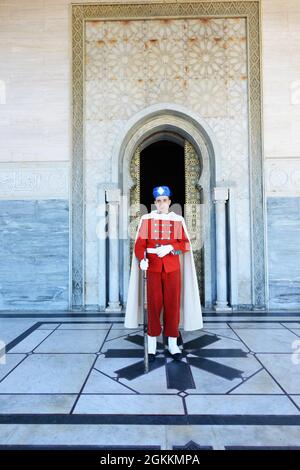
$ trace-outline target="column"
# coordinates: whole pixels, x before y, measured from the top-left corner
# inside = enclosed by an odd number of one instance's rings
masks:
[[[108,306],[106,309],[107,312],[112,312],[121,311],[121,305],[119,301],[119,219],[119,213],[120,193],[119,189],[108,189],[106,192],[106,201],[108,204],[108,241],[109,275],[109,297]]]
[[[104,311],[107,305],[106,278],[106,241],[107,237],[106,228],[107,221],[106,210],[106,187],[102,184],[98,184],[98,197],[97,216],[98,220],[96,230],[98,242],[98,306],[100,311]]]
[[[225,205],[228,199],[228,188],[214,188],[214,199],[216,218],[216,266],[217,274],[216,278],[217,284],[217,298],[214,307],[215,311],[227,311],[232,309],[228,306],[227,295],[227,258],[226,235],[226,209]]]

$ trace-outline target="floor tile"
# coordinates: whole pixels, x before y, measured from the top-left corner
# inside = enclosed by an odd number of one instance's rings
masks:
[[[49,446],[53,445],[84,446],[103,446],[107,447],[118,446],[123,446],[127,448],[130,446],[156,446],[166,449],[166,435],[164,426],[159,427],[159,433],[157,426],[148,425],[108,425],[110,424],[92,425],[85,424],[79,425],[66,425],[62,424],[56,425],[41,424],[13,425],[0,425],[0,444],[13,445],[23,444],[24,445],[45,445]]]
[[[231,328],[236,329],[268,329],[266,330],[275,329],[280,329],[284,328],[280,323],[276,322],[262,322],[256,321],[258,322],[231,322],[230,324]]]
[[[12,353],[25,353],[33,351],[38,345],[44,341],[47,336],[51,335],[51,330],[37,330],[33,332],[23,340],[16,345],[15,347],[11,348],[9,352]]]
[[[293,363],[293,356],[290,354],[258,354],[257,356],[263,365],[274,378],[283,388],[287,393],[291,394],[295,394],[300,393],[300,363]]]
[[[294,334],[289,331],[285,329],[253,329],[246,330],[248,329],[239,329],[238,334],[241,339],[252,351],[257,352],[270,352],[274,353],[279,352],[291,352],[292,348],[292,344],[297,338]]]
[[[74,413],[80,414],[84,413],[93,414],[121,414],[125,415],[130,414],[160,414],[164,415],[171,414],[181,415],[184,414],[182,399],[178,396],[150,395],[122,395],[121,399],[116,395],[81,395],[75,408]]]
[[[196,414],[221,415],[276,415],[300,415],[300,413],[290,400],[285,396],[271,395],[273,396],[259,395],[247,395],[241,396],[225,395],[192,395],[187,397],[186,396],[186,401],[188,413]]]
[[[0,363],[0,381],[4,377],[18,364],[27,356],[24,354],[15,354],[7,353],[5,357],[5,364]]]
[[[100,330],[92,331],[88,330],[83,333],[79,330],[55,330],[40,346],[36,348],[35,353],[95,353],[99,351],[102,345],[107,333],[105,330]]]
[[[90,375],[87,381],[83,390],[83,393],[110,393],[114,394],[115,393],[122,394],[135,393],[134,391],[130,391],[130,389],[120,383],[113,377],[109,377],[97,370],[93,370]]]
[[[96,356],[87,354],[33,354],[27,358],[11,373],[0,383],[0,393],[77,393],[79,392]]]
[[[106,322],[108,323],[93,322],[89,321],[91,322],[70,322],[62,323],[59,327],[58,329],[61,330],[107,330],[111,328],[111,323]]]
[[[233,394],[284,394],[284,392],[271,377],[265,370],[261,370],[253,376],[248,379],[240,384],[240,385],[229,393]]]
[[[300,395],[291,395],[291,397],[296,404],[299,408],[300,410]]]
[[[0,413],[3,414],[29,414],[45,413],[49,414],[64,413],[69,413],[75,400],[78,395],[39,395],[36,394],[32,395],[0,395]]]
[[[36,329],[39,330],[54,330],[61,324],[59,323],[48,323],[46,322],[44,323]]]

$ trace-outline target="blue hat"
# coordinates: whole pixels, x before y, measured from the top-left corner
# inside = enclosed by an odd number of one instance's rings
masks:
[[[168,197],[172,195],[170,188],[167,186],[158,186],[153,189],[153,194],[154,198],[156,198],[160,196],[168,196]]]

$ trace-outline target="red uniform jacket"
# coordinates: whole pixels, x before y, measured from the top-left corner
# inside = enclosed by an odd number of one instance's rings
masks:
[[[147,219],[143,219],[136,240],[134,249],[136,257],[141,261],[144,257],[145,248],[154,248],[160,245],[166,245],[171,244],[176,252],[174,254],[170,253],[161,258],[156,253],[147,253],[147,257],[149,260],[149,266],[148,270],[154,272],[161,272],[164,266],[165,272],[171,272],[180,269],[180,262],[179,255],[190,250],[190,244],[189,242],[181,221],[176,221],[165,219],[163,220],[151,218]]]

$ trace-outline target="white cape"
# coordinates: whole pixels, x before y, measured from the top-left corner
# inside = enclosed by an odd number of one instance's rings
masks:
[[[183,217],[173,212],[166,214],[160,214],[155,210],[141,217],[137,232],[136,239],[142,220],[151,218],[160,219],[165,219],[177,221],[181,221],[190,243],[190,250],[180,256],[182,282],[181,293],[180,320],[180,326],[186,331],[191,331],[203,328],[202,312],[195,266],[192,248],[186,225]],[[124,326],[127,328],[138,328],[139,324],[143,324],[143,308],[141,300],[142,295],[142,283],[143,281],[142,272],[139,267],[139,262],[133,251],[129,285]]]

